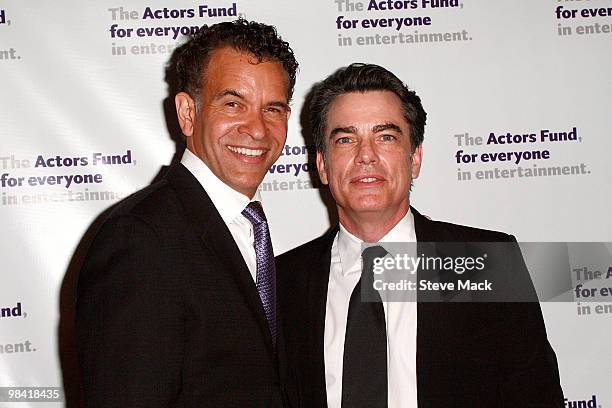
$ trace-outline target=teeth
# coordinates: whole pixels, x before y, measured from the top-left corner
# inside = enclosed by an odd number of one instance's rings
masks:
[[[249,156],[261,156],[264,152],[264,150],[258,149],[251,149],[243,148],[232,146],[227,146],[229,150],[236,153]]]
[[[371,177],[367,178],[363,178],[358,181],[362,182],[366,182],[367,183],[374,182],[378,179]]]

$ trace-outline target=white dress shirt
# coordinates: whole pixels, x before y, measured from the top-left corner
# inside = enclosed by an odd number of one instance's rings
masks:
[[[341,225],[332,245],[330,271],[326,309],[324,336],[324,352],[326,385],[328,408],[341,408],[343,359],[346,326],[350,297],[361,275],[361,240],[350,233]],[[387,339],[388,408],[417,408],[416,357],[417,315],[417,302],[383,302],[386,323]],[[416,242],[416,236],[413,216],[410,209],[401,221],[378,242]]]
[[[186,149],[182,157],[181,162],[194,176],[202,186],[210,198],[230,232],[234,239],[250,272],[253,279],[256,283],[256,256],[254,246],[254,238],[252,225],[250,221],[242,215],[242,212],[251,201],[262,201],[258,190],[252,199],[236,191],[224,183],[208,168],[204,162],[190,151]]]

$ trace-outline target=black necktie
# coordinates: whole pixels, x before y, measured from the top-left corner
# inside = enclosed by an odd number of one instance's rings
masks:
[[[344,347],[342,387],[342,408],[387,408],[387,341],[384,309],[378,292],[372,287],[373,281],[373,266],[374,258],[384,257],[387,253],[381,246],[374,246],[366,249],[362,252],[363,266],[361,278],[353,291],[350,299]],[[362,284],[370,295],[370,299],[378,299],[374,302],[361,302],[361,290]]]

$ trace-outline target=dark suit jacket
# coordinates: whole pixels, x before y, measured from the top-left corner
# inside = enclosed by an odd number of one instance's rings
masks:
[[[555,355],[547,340],[541,312],[538,302],[505,303],[418,302],[417,310],[417,387],[419,408],[478,407],[564,407]],[[277,258],[280,321],[284,331],[281,372],[292,406],[313,408],[326,406],[324,354],[324,328],[331,247],[338,228]],[[413,209],[417,242],[516,242],[510,235],[428,220]],[[527,273],[521,256],[516,265],[509,264],[507,269],[523,274]]]
[[[171,169],[165,179],[129,197],[117,206],[99,229],[79,276],[76,325],[78,353],[88,407],[124,408],[189,407],[282,407],[277,364],[266,319],[256,287],[239,250],[213,203],[193,175],[181,164]]]

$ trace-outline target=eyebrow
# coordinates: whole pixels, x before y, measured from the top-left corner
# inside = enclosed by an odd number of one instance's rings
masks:
[[[246,98],[240,92],[234,89],[228,88],[230,89],[225,89],[221,91],[217,94],[215,99],[221,99],[227,96],[233,96],[243,100]],[[271,106],[280,107],[284,108],[286,110],[290,110],[290,107],[288,103],[281,101],[274,101],[267,104],[267,106]]]
[[[374,133],[378,133],[387,130],[392,130],[397,132],[401,134],[403,133],[400,127],[393,123],[386,123],[373,126],[371,130]],[[340,133],[354,134],[358,132],[355,126],[348,126],[346,127],[337,127],[333,129],[330,133],[330,138],[331,138]]]
[[[225,89],[216,94],[215,100],[216,99],[220,99],[227,96],[233,96],[242,99],[244,99],[244,97],[241,93],[234,89],[229,88],[231,89]]]
[[[372,132],[375,133],[381,132],[387,130],[392,130],[402,134],[402,132],[401,128],[397,125],[393,123],[387,123],[383,124],[377,125],[372,128]]]
[[[353,126],[348,126],[350,127],[337,127],[333,129],[330,133],[330,138],[331,138],[337,134],[342,133],[354,134],[357,133],[357,129]]]

